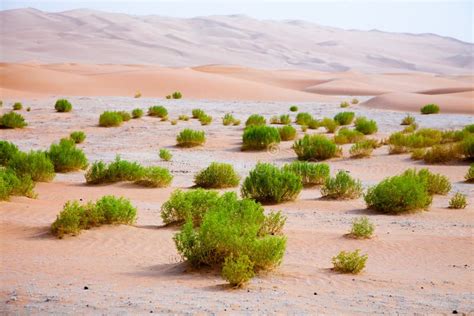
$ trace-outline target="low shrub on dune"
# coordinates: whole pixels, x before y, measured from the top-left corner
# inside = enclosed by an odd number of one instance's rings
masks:
[[[465,178],[466,182],[471,183],[473,183],[474,181],[474,164],[471,164],[464,178]]]
[[[350,106],[349,102],[345,101],[344,101],[340,103],[340,107],[342,108],[346,108]]]
[[[373,120],[368,120],[367,118],[363,117],[359,117],[355,122],[355,129],[365,135],[375,134],[378,130],[377,123]]]
[[[17,146],[11,142],[5,141],[0,140],[0,166],[5,166],[12,157],[19,152],[19,150]]]
[[[350,150],[349,150],[351,158],[356,158],[354,159],[361,158],[370,157],[372,153],[374,148],[374,143],[369,140],[365,140],[358,142],[351,146]]]
[[[182,93],[180,91],[176,91],[174,92],[173,92],[171,96],[172,96],[173,99],[181,99],[182,97]]]
[[[292,106],[290,106],[289,110],[292,112],[297,112],[298,110],[298,106],[294,105]]]
[[[365,267],[366,262],[369,256],[365,255],[360,255],[360,250],[358,249],[353,252],[342,251],[336,256],[332,258],[332,262],[334,267],[334,270],[338,272],[345,273],[357,274],[361,272]]]
[[[224,263],[222,267],[222,276],[231,286],[236,287],[241,287],[251,279],[255,276],[254,268],[254,264],[247,255],[241,255],[235,258],[232,254],[228,257],[226,257]]]
[[[207,115],[204,115],[200,116],[199,120],[202,126],[211,124],[212,120],[212,116]]]
[[[141,168],[137,175],[137,179],[135,180],[135,184],[146,187],[160,188],[169,186],[173,178],[171,174],[168,169],[162,167],[154,166],[145,167]]]
[[[440,112],[440,109],[438,105],[436,104],[428,104],[424,106],[420,109],[421,114],[436,114]]]
[[[291,123],[291,119],[289,115],[285,114],[286,115],[281,115],[278,117],[279,116],[274,116],[270,119],[270,123],[273,124],[280,124],[287,125]]]
[[[18,111],[23,109],[23,106],[21,102],[15,102],[12,107],[13,111]]]
[[[276,128],[264,125],[260,126],[251,125],[245,128],[242,138],[243,143],[242,150],[261,150],[266,149],[271,145],[280,143],[281,140],[279,131]]]
[[[239,175],[235,171],[232,165],[224,163],[213,162],[206,168],[200,171],[195,177],[195,182],[196,186],[204,188],[225,188],[234,187],[238,186],[240,179]]]
[[[8,200],[12,196],[25,196],[31,198],[37,197],[34,191],[35,184],[32,180],[30,176],[27,175],[19,177],[16,174],[12,169],[4,168],[0,167],[0,201],[4,200]]]
[[[72,109],[72,105],[68,100],[64,99],[58,99],[55,104],[55,110],[58,112],[70,112]]]
[[[138,108],[136,108],[132,110],[132,118],[134,119],[138,119],[142,117],[144,113],[142,109]]]
[[[266,119],[262,116],[257,114],[253,114],[249,116],[245,123],[245,125],[246,127],[251,126],[259,126],[266,125]]]
[[[340,125],[348,125],[352,123],[354,119],[355,115],[355,113],[353,112],[340,112],[334,116],[334,121],[335,121]]]
[[[458,192],[450,199],[449,204],[449,208],[454,209],[464,209],[467,205],[467,200],[465,195]]]
[[[150,106],[148,110],[148,115],[154,117],[158,117],[164,119],[166,119],[168,116],[168,112],[166,108],[162,106]]]
[[[14,112],[10,112],[0,116],[0,128],[4,128],[13,129],[18,128],[20,129],[25,127],[28,125],[22,115]]]
[[[449,180],[446,176],[440,174],[436,174],[431,172],[427,169],[422,169],[418,171],[414,170],[407,170],[404,174],[412,175],[419,177],[423,181],[426,188],[429,194],[433,195],[435,194],[444,195],[448,194],[451,189],[451,184]]]
[[[352,178],[347,172],[343,171],[339,171],[336,176],[337,177],[331,178],[332,177],[327,178],[322,188],[321,189],[321,193],[324,198],[331,199],[356,199],[362,195],[362,185],[360,181]]]
[[[124,122],[126,122],[132,119],[132,117],[130,113],[126,111],[118,111],[117,113],[122,116],[123,123]]]
[[[415,117],[411,116],[413,115],[407,114],[402,120],[401,125],[410,125],[415,123]]]
[[[48,156],[52,162],[54,166],[55,172],[67,172],[81,170],[85,169],[88,165],[88,161],[84,153],[81,149],[77,148],[74,141],[70,139],[61,139],[58,144],[52,144],[48,152]]]
[[[310,122],[314,120],[311,114],[310,114],[306,112],[299,112],[296,117],[296,121],[295,121],[298,125],[302,125],[309,126]]]
[[[342,127],[334,137],[334,142],[337,144],[342,144],[355,143],[361,141],[365,138],[364,134],[358,131],[349,129],[344,127],[343,129]]]
[[[205,113],[202,109],[193,109],[192,112],[192,117],[196,119],[198,119],[202,116],[206,114]]]
[[[202,145],[205,143],[206,139],[204,131],[200,131],[189,129],[184,129],[178,134],[177,139],[177,146],[182,147],[193,147]]]
[[[326,137],[322,135],[305,135],[303,138],[296,141],[293,146],[293,149],[297,155],[299,160],[325,160],[334,157],[338,156],[340,153],[340,148],[337,147],[336,144]]]
[[[49,182],[55,177],[55,173],[54,166],[47,153],[43,151],[30,151],[29,153],[21,152],[14,154],[7,164],[7,167],[14,171],[18,177],[30,177],[33,181],[38,182]]]
[[[357,98],[353,98],[351,101],[352,105],[353,103],[354,105],[359,103],[359,100]]]
[[[83,143],[86,138],[86,134],[82,131],[75,131],[70,133],[70,139],[75,142],[74,143],[78,144]]]
[[[458,151],[467,159],[471,159],[470,160],[474,159],[474,134],[471,134],[467,136],[461,141]]]
[[[462,158],[462,154],[460,152],[460,148],[458,144],[446,144],[444,145],[436,145],[427,150],[426,151],[423,157],[424,162],[434,164],[447,163],[453,161],[458,160]]]
[[[178,120],[185,121],[189,121],[189,116],[187,115],[179,115]]]
[[[403,134],[407,134],[415,132],[417,130],[418,126],[416,123],[413,123],[405,127],[402,131]]]
[[[335,120],[328,118],[324,118],[320,123],[320,125],[326,129],[327,133],[334,133],[339,126],[338,122],[335,121]]]
[[[233,124],[236,120],[232,114],[228,113],[226,114],[225,114],[222,120],[224,126],[226,126],[233,125]]]
[[[284,165],[283,170],[292,172],[299,176],[304,186],[309,186],[320,185],[324,184],[327,178],[329,177],[330,169],[328,165],[324,163],[315,163],[304,161],[294,161],[294,162]]]
[[[115,127],[120,126],[123,122],[123,116],[119,113],[115,111],[105,111],[100,115],[99,120],[99,126],[104,127]]]
[[[165,161],[170,161],[172,158],[173,157],[169,150],[163,148],[161,149],[160,149],[159,153],[159,157]]]
[[[293,139],[295,139],[297,135],[297,131],[296,130],[293,126],[289,125],[286,125],[277,129],[280,135],[280,139],[283,141],[295,140]]]
[[[353,221],[351,230],[349,236],[358,239],[367,239],[372,237],[375,229],[375,227],[366,216],[362,216],[364,217],[357,218]]]

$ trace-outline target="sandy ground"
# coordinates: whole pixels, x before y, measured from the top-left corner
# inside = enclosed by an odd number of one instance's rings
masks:
[[[159,209],[174,189],[192,187],[194,174],[213,161],[230,162],[243,178],[258,160],[282,165],[295,159],[290,142],[283,142],[277,152],[240,152],[242,127],[223,127],[220,118],[229,111],[243,122],[250,113],[260,113],[267,117],[288,112],[289,102],[200,101],[113,97],[72,97],[74,112],[63,114],[53,112],[54,98],[24,101],[31,111],[22,111],[30,125],[24,130],[1,130],[0,138],[14,141],[22,150],[43,149],[74,130],[84,130],[88,136],[82,147],[91,162],[100,159],[112,161],[117,153],[125,159],[138,161],[145,165],[158,165],[168,167],[175,177],[171,187],[164,189],[141,188],[128,183],[100,186],[86,186],[82,172],[58,174],[53,182],[37,184],[38,199],[13,197],[10,202],[0,202],[0,245],[1,261],[0,284],[0,313],[5,314],[147,314],[151,313],[276,314],[427,314],[474,313],[474,269],[473,224],[474,185],[462,182],[469,165],[463,163],[451,165],[426,165],[410,160],[407,155],[388,156],[386,146],[376,150],[372,158],[359,160],[340,158],[328,161],[332,174],[346,169],[366,187],[409,168],[425,167],[449,177],[454,187],[448,196],[436,196],[428,212],[399,216],[378,215],[366,210],[362,199],[347,201],[321,201],[319,188],[304,189],[297,201],[273,206],[264,206],[266,210],[281,210],[288,218],[285,228],[288,244],[283,264],[273,272],[255,277],[245,289],[232,291],[215,271],[194,271],[181,262],[172,240],[177,228],[163,228]],[[78,236],[57,240],[47,232],[65,202],[72,199],[93,200],[107,194],[126,196],[138,209],[138,220],[135,226],[107,226],[85,231]],[[150,117],[130,121],[117,128],[101,128],[97,126],[99,114],[105,110],[130,110],[136,107],[146,108],[155,104],[163,104],[168,108],[171,118],[190,113],[192,108],[201,107],[215,118],[210,126],[202,127],[194,120],[173,126]],[[331,258],[341,250],[358,249],[369,255],[366,270],[357,276],[334,273],[331,269]],[[376,120],[380,131],[374,137],[381,138],[401,128],[399,123],[405,112],[371,109],[354,105],[350,110]],[[454,114],[422,116],[414,114],[421,127],[458,128],[473,122],[474,116]],[[175,135],[185,127],[205,130],[208,140],[204,147],[192,149],[175,148]],[[345,238],[353,219],[366,214],[376,225],[376,237],[370,240],[353,240]],[[300,109],[318,116],[331,116],[341,110],[335,102],[298,102]],[[467,194],[471,204],[464,210],[447,209],[449,197],[457,191]],[[172,162],[159,161],[158,149],[166,147],[175,155]],[[346,158],[348,146],[343,146]]]

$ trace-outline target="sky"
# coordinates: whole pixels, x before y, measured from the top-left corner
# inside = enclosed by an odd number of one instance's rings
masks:
[[[144,0],[104,0],[88,1],[66,0],[39,0],[35,1],[13,0],[0,0],[0,10],[29,7],[46,11],[55,12],[81,8],[85,8],[139,15],[155,14],[164,16],[185,17],[216,15],[241,14],[260,19],[266,19],[285,20],[290,19],[305,20],[323,25],[347,29],[370,30],[375,29],[391,32],[424,33],[434,33],[439,35],[452,37],[467,42],[474,42],[473,33],[474,0],[420,0],[416,1],[404,0],[298,0],[294,1],[272,0],[239,0],[200,1]]]

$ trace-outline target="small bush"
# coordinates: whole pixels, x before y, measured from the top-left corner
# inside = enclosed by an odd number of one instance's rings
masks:
[[[197,174],[195,178],[195,182],[196,186],[204,188],[225,188],[234,187],[238,186],[240,179],[239,175],[235,171],[232,165],[224,163],[213,162],[206,168],[202,170]]]
[[[26,110],[28,112],[32,111],[31,110],[31,107],[27,107]]]
[[[470,135],[465,137],[459,145],[460,146],[456,149],[460,154],[464,155],[464,157],[471,160],[474,159],[474,133]]]
[[[138,180],[142,172],[143,167],[139,164],[135,162],[130,162],[125,160],[121,160],[118,155],[113,162],[108,165],[101,161],[95,162],[91,165],[85,174],[86,183],[91,184],[112,183],[124,181],[134,181]]]
[[[199,131],[188,129],[183,129],[177,137],[177,146],[182,147],[193,147],[202,145],[205,143],[206,139],[204,131]]]
[[[134,98],[140,98],[142,95],[140,91],[137,91],[134,96]]]
[[[325,118],[321,121],[320,125],[322,126],[326,129],[327,133],[334,133],[339,126],[339,124],[334,120],[329,118]]]
[[[192,112],[192,117],[196,119],[198,119],[202,116],[206,114],[205,113],[202,109],[193,109]]]
[[[174,119],[172,120],[170,120],[171,125],[177,125],[178,121],[179,120]]]
[[[148,115],[154,117],[167,118],[168,116],[168,112],[166,108],[162,106],[150,106],[148,110]]]
[[[279,117],[277,116],[272,116],[270,119],[270,124],[279,124]]]
[[[173,99],[181,99],[182,97],[182,93],[178,91],[174,91],[176,92],[173,92],[171,96],[172,96]]]
[[[353,104],[358,104],[359,102],[359,100],[355,98],[353,98],[351,102]]]
[[[240,287],[250,280],[255,275],[253,263],[247,255],[242,255],[236,258],[231,255],[225,259],[222,269],[222,276],[225,280],[229,282],[231,286],[236,287]]]
[[[295,121],[298,125],[302,125],[309,126],[310,122],[314,120],[311,114],[304,112],[299,112],[296,117],[296,121]]]
[[[72,105],[68,100],[64,99],[60,99],[56,101],[55,106],[55,110],[58,112],[70,112],[72,109]]]
[[[19,152],[14,155],[8,162],[7,167],[14,171],[18,177],[30,177],[33,181],[38,182],[49,182],[55,177],[54,166],[52,162],[49,158],[46,152],[40,151],[30,151],[29,153]]]
[[[328,165],[324,163],[317,164],[305,161],[294,161],[293,163],[287,164],[283,167],[283,170],[292,172],[299,176],[304,186],[308,186],[321,185],[325,183],[327,178],[329,177],[330,169]]]
[[[85,207],[80,205],[77,201],[69,201],[64,205],[63,209],[57,217],[55,221],[51,226],[51,233],[59,238],[61,238],[65,235],[69,234],[73,235],[77,235],[81,231],[83,218],[85,217],[86,209]]]
[[[25,196],[31,198],[35,198],[36,196],[34,189],[35,185],[30,176],[17,177],[14,171],[10,169],[0,168],[0,201],[4,200],[8,200],[11,195],[18,196]]]
[[[434,104],[428,104],[424,106],[420,109],[421,114],[436,114],[440,112],[440,109],[438,105]]]
[[[259,126],[266,125],[266,120],[263,116],[256,114],[251,114],[246,121],[245,125],[246,127],[251,126]]]
[[[364,140],[365,136],[360,132],[355,130],[351,130],[347,128],[341,128],[338,132],[338,134],[334,136],[334,142],[337,144],[344,144],[360,142],[360,141]]]
[[[295,105],[291,106],[290,106],[289,110],[292,112],[297,112],[298,111],[298,107]]]
[[[451,199],[449,202],[449,208],[454,209],[463,209],[467,206],[467,202],[466,197],[465,195],[458,192],[451,198]]]
[[[349,150],[351,158],[355,158],[355,159],[359,158],[370,157],[374,149],[373,144],[371,141],[364,140],[359,142],[358,142],[351,146],[350,150]]]
[[[245,128],[242,138],[243,141],[242,150],[259,150],[266,149],[271,145],[280,143],[280,135],[278,129],[269,126],[261,125],[252,125]]]
[[[334,116],[334,121],[335,121],[340,125],[348,125],[352,123],[354,119],[355,115],[355,113],[353,112],[340,112]]]
[[[163,148],[161,149],[160,149],[159,153],[159,157],[165,161],[170,161],[172,158],[173,157],[169,150]]]
[[[173,97],[170,95],[166,95],[165,97],[166,99],[170,99]]]
[[[282,215],[281,211],[277,211],[279,212],[270,212],[266,217],[258,233],[259,236],[272,235],[282,235],[283,233],[283,228],[286,222],[286,217]]]
[[[349,102],[345,101],[344,101],[340,103],[340,107],[342,108],[346,108],[350,106]]]
[[[369,120],[364,117],[359,117],[355,122],[355,129],[365,135],[375,134],[378,130],[377,123],[373,120]]]
[[[293,148],[298,157],[299,160],[325,160],[334,157],[338,156],[340,153],[340,149],[330,140],[325,136],[315,134],[317,135],[306,135],[301,139],[294,142]]]
[[[147,187],[160,188],[169,186],[173,178],[168,169],[160,167],[154,166],[146,167],[140,169],[137,180],[134,183],[138,185]]]
[[[474,164],[471,164],[469,168],[467,174],[466,172],[465,178],[466,182],[471,183],[473,183],[474,181]],[[1,152],[1,146],[0,148],[0,154]]]
[[[435,164],[444,163],[450,162],[461,158],[463,154],[460,154],[459,145],[455,144],[446,144],[444,145],[436,145],[426,151],[425,155],[423,156],[423,160],[427,163]]]
[[[22,103],[18,102],[15,102],[12,107],[13,110],[16,111],[22,110],[23,106]]]
[[[70,133],[70,139],[75,142],[74,143],[78,144],[83,143],[86,138],[86,134],[82,131],[75,131]]]
[[[204,125],[208,125],[211,124],[212,120],[212,116],[207,115],[203,115],[199,118],[200,123],[204,126]]]
[[[142,109],[138,108],[136,108],[132,110],[132,118],[134,119],[138,119],[142,117],[144,113]]]
[[[422,148],[417,148],[413,150],[411,154],[411,159],[416,160],[422,160],[424,157],[426,153],[426,149]]]
[[[10,142],[6,141],[0,140],[0,166],[4,166],[11,160],[13,156],[17,154],[19,151],[18,147],[14,144]]]
[[[75,146],[75,141],[68,139],[61,139],[59,144],[52,144],[49,150],[48,155],[52,162],[54,166],[55,172],[67,172],[81,170],[85,169],[87,167],[88,163],[87,159],[83,151]]]
[[[224,126],[226,126],[233,125],[236,120],[232,114],[228,113],[226,114],[225,114],[222,120]]]
[[[0,127],[3,128],[8,128],[12,129],[17,128],[23,128],[28,125],[25,121],[24,117],[20,114],[13,112],[9,112],[0,117]]]
[[[361,272],[365,267],[366,262],[369,256],[365,255],[360,255],[360,250],[358,249],[353,252],[342,251],[336,256],[332,258],[332,262],[334,267],[334,270],[338,272],[345,273],[357,274]]]
[[[314,119],[308,122],[308,128],[314,130],[318,129],[319,127],[323,126],[322,123],[322,121],[319,121]]]
[[[410,125],[415,123],[415,117],[414,117],[409,114],[407,114],[402,120],[401,125]]]
[[[185,115],[179,115],[178,119],[184,121],[189,121],[189,116]]]
[[[301,128],[302,132],[306,132],[308,128],[309,127],[305,125],[301,125]]]
[[[295,128],[290,125],[286,125],[277,129],[280,135],[280,139],[283,141],[286,141],[293,140],[296,138],[297,134],[297,132]]]
[[[278,168],[273,165],[264,163],[258,163],[254,169],[250,171],[249,176],[244,181],[241,189],[241,193],[244,198],[250,198],[260,202],[277,203],[294,200],[296,199],[303,187],[300,177],[292,172],[283,170]]]
[[[121,114],[115,111],[105,111],[100,115],[99,120],[99,126],[104,127],[114,127],[119,126],[123,123],[123,118]]]
[[[375,226],[370,222],[368,218],[364,216],[364,217],[357,218],[353,221],[352,226],[352,228],[350,232],[350,236],[354,238],[363,239],[371,238],[374,232],[375,228]]]
[[[287,125],[291,123],[291,119],[289,115],[281,115],[279,118],[279,124]]]
[[[405,127],[402,131],[403,134],[407,134],[415,132],[417,130],[418,126],[416,123],[413,123]]]
[[[427,169],[420,169],[417,174],[416,171],[410,170],[406,171],[405,174],[412,174],[419,177],[420,179],[424,181],[426,187],[429,194],[433,195],[435,194],[444,195],[448,194],[451,189],[451,183],[447,177],[440,174],[436,174],[432,173]]]
[[[235,126],[239,126],[241,123],[241,121],[237,119],[233,122],[234,127]]]
[[[343,171],[339,171],[335,178],[327,178],[325,183],[321,189],[321,193],[324,198],[333,199],[355,199],[361,196],[362,192],[362,185],[360,181],[352,178],[347,172]]]

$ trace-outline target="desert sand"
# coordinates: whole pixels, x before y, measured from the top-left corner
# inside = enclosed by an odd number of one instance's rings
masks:
[[[408,155],[388,155],[386,146],[377,149],[372,158],[357,160],[347,158],[348,145],[343,146],[345,157],[328,160],[333,175],[339,170],[347,170],[367,187],[408,168],[428,168],[449,178],[454,187],[448,196],[435,196],[430,211],[398,216],[380,215],[366,210],[364,200],[336,201],[321,200],[318,187],[304,189],[297,201],[264,207],[268,210],[281,210],[288,218],[284,231],[289,239],[283,264],[274,271],[255,277],[245,289],[231,290],[216,271],[190,269],[178,256],[172,238],[178,228],[161,226],[160,207],[175,188],[188,189],[193,185],[193,175],[213,161],[230,162],[244,178],[258,161],[271,162],[280,165],[294,160],[296,156],[291,149],[292,142],[282,142],[278,150],[270,152],[240,152],[242,126],[223,127],[219,119],[228,111],[243,121],[252,112],[267,116],[285,113],[293,102],[260,101],[170,100],[147,98],[85,96],[69,98],[75,107],[71,113],[55,113],[53,107],[55,98],[23,99],[25,106],[31,106],[31,112],[21,111],[30,125],[22,130],[1,130],[1,138],[14,142],[23,150],[43,149],[74,130],[83,130],[88,135],[85,143],[80,145],[91,162],[101,159],[108,162],[118,154],[125,159],[169,168],[175,178],[170,188],[148,189],[125,183],[87,187],[82,172],[58,174],[52,183],[37,183],[38,199],[13,197],[10,202],[0,202],[1,266],[0,313],[41,314],[47,313],[110,314],[180,313],[321,314],[449,314],[455,311],[468,314],[474,312],[473,275],[474,260],[472,231],[474,223],[474,194],[472,185],[462,181],[468,166],[465,162],[449,165],[427,165],[411,160]],[[73,199],[94,200],[106,194],[125,196],[138,208],[138,220],[135,226],[106,226],[84,231],[80,235],[59,240],[50,235],[49,228],[66,201]],[[190,113],[193,108],[200,107],[215,118],[210,126],[200,126],[198,121],[180,122],[175,126],[151,117],[130,121],[117,128],[97,127],[98,115],[105,110],[131,110],[136,107],[146,108],[154,104],[162,104],[168,108],[171,118]],[[360,275],[344,275],[331,271],[331,258],[341,250],[357,249],[369,255],[366,270]],[[353,104],[349,110],[376,120],[380,130],[374,137],[381,139],[401,128],[399,124],[405,112],[375,109]],[[473,122],[473,115],[451,114],[425,116],[414,114],[421,127],[458,128]],[[187,150],[175,147],[175,135],[185,127],[205,130],[209,141],[202,147]],[[369,240],[345,239],[353,218],[366,214],[376,225],[376,237]],[[340,111],[338,102],[311,102],[297,102],[301,111],[307,111],[318,117],[331,116]],[[467,195],[471,204],[464,210],[447,209],[450,196],[458,191]],[[175,157],[169,163],[158,159],[159,148],[168,148]]]

